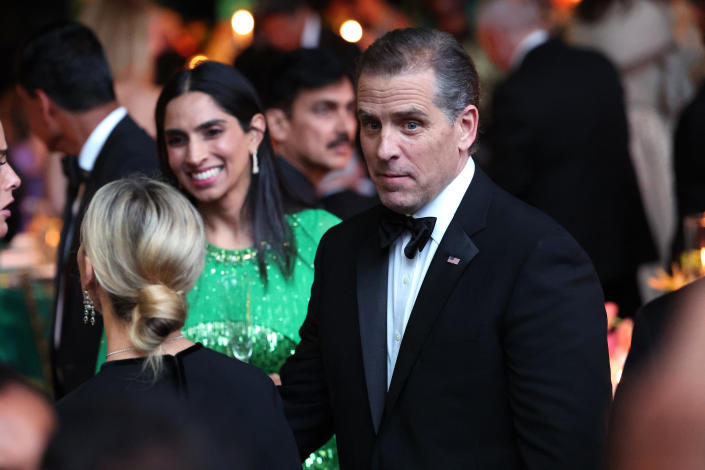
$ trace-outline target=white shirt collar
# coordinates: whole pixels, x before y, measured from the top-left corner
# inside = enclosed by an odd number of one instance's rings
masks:
[[[95,128],[91,133],[81,149],[78,158],[78,164],[81,169],[89,172],[93,169],[95,162],[107,139],[119,122],[126,116],[127,112],[126,108],[122,107],[118,107],[106,116]]]
[[[512,68],[518,67],[529,52],[540,45],[549,40],[549,36],[546,30],[538,29],[525,36],[517,46],[512,56],[511,63]]]
[[[317,48],[319,45],[321,30],[321,19],[319,15],[315,14],[312,14],[307,17],[302,31],[300,44],[302,48]]]
[[[473,178],[475,171],[475,165],[472,157],[468,157],[468,160],[464,167],[461,171],[448,186],[446,186],[436,198],[417,211],[413,216],[416,217],[436,217],[436,222],[431,237],[435,241],[439,244],[443,236],[463,198]]]

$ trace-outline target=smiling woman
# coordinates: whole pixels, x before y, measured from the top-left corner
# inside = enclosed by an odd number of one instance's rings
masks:
[[[233,67],[213,62],[203,62],[194,68],[178,74],[164,87],[156,108],[157,143],[162,173],[187,196],[203,218],[207,243],[204,269],[194,287],[187,295],[189,313],[182,331],[186,337],[225,354],[249,362],[270,374],[276,373],[300,340],[298,332],[306,313],[313,276],[313,261],[320,238],[338,219],[323,210],[287,210],[282,203],[277,169],[262,108],[251,84]],[[337,464],[333,445],[309,460],[312,468],[334,468]]]
[[[2,123],[0,123],[0,237],[4,237],[8,232],[7,219],[12,215],[8,207],[14,200],[12,195],[12,191],[18,188],[21,182],[19,178],[12,168],[7,160],[8,154],[8,145],[6,140]]]

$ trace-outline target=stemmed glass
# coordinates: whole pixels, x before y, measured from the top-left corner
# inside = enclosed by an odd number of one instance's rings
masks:
[[[230,322],[230,350],[234,357],[244,362],[248,362],[252,355],[253,351],[253,331],[250,309],[250,296],[248,292],[247,297],[245,318],[239,321]]]

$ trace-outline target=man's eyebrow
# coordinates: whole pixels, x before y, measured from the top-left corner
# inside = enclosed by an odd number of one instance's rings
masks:
[[[332,99],[323,98],[318,100],[317,100],[312,103],[313,106],[320,105],[325,105],[329,106],[333,105],[333,106],[337,105],[337,101],[336,101]]]
[[[406,110],[396,111],[392,113],[392,116],[397,119],[411,118],[416,117],[426,117],[427,113],[422,109],[415,107],[413,107]]]
[[[366,111],[362,109],[358,109],[357,114],[359,119],[376,119],[377,117],[373,114]]]
[[[396,111],[391,114],[394,119],[421,118],[425,118],[429,115],[423,109],[415,107],[404,110]],[[361,109],[359,109],[357,113],[360,119],[376,119],[377,117],[373,114]]]

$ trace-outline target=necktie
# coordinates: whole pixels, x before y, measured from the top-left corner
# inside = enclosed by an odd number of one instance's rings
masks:
[[[70,155],[65,157],[61,161],[62,169],[64,173],[68,179],[70,188],[77,188],[81,183],[85,181],[86,175],[84,171],[79,167],[78,162],[78,157]]]
[[[415,257],[416,253],[422,251],[424,247],[430,238],[436,221],[436,217],[412,218],[414,217],[399,214],[389,210],[380,220],[379,231],[380,244],[382,248],[388,248],[403,232],[408,231],[411,235],[411,239],[404,248],[404,252],[407,258],[412,259]]]

